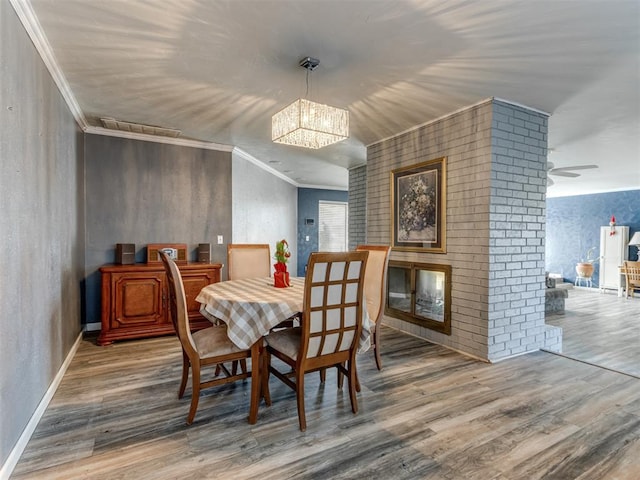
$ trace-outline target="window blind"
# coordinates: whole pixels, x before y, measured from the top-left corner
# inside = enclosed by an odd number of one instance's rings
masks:
[[[332,252],[348,251],[348,203],[342,202],[319,201],[319,251]]]

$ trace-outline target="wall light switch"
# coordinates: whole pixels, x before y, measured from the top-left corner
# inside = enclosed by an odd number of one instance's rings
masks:
[[[308,242],[309,242],[309,238],[308,234],[305,238],[305,241]]]
[[[223,244],[223,237],[222,235],[218,235],[217,238],[217,244]]]

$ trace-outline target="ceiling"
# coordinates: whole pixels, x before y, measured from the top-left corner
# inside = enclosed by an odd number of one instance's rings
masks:
[[[77,118],[94,132],[103,117],[182,130],[181,137],[231,147],[300,186],[347,189],[349,168],[366,163],[366,146],[493,96],[549,113],[549,160],[558,168],[594,163],[600,168],[580,171],[579,178],[555,177],[547,193],[550,197],[640,188],[640,2],[636,0],[467,0],[349,0],[234,0],[230,1],[208,0],[10,0],[23,19],[28,17],[50,58],[50,67],[69,102],[75,105]],[[319,150],[308,150],[271,143],[271,115],[307,92],[304,69],[297,64],[306,55],[320,59],[320,65],[311,75],[309,99],[350,109],[351,136],[348,140]]]

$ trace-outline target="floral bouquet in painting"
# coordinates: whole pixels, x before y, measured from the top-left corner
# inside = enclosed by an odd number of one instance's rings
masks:
[[[274,285],[279,288],[282,288],[290,286],[290,280],[289,273],[287,269],[287,263],[291,255],[287,241],[284,239],[276,243],[276,249],[274,257],[276,261],[274,265],[275,272],[274,275]]]
[[[429,228],[435,232],[431,236],[435,236],[436,210],[435,212],[436,199],[436,192],[434,187],[427,184],[421,176],[416,176],[407,187],[400,198],[399,219],[399,237],[403,242],[409,239],[412,231],[422,231]]]

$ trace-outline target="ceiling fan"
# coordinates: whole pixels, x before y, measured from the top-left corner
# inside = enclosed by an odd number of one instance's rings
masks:
[[[571,167],[560,167],[556,168],[552,162],[547,162],[547,185],[550,186],[555,184],[550,175],[568,177],[573,178],[581,176],[579,173],[574,173],[575,170],[581,170],[598,168],[598,165],[580,165]]]

